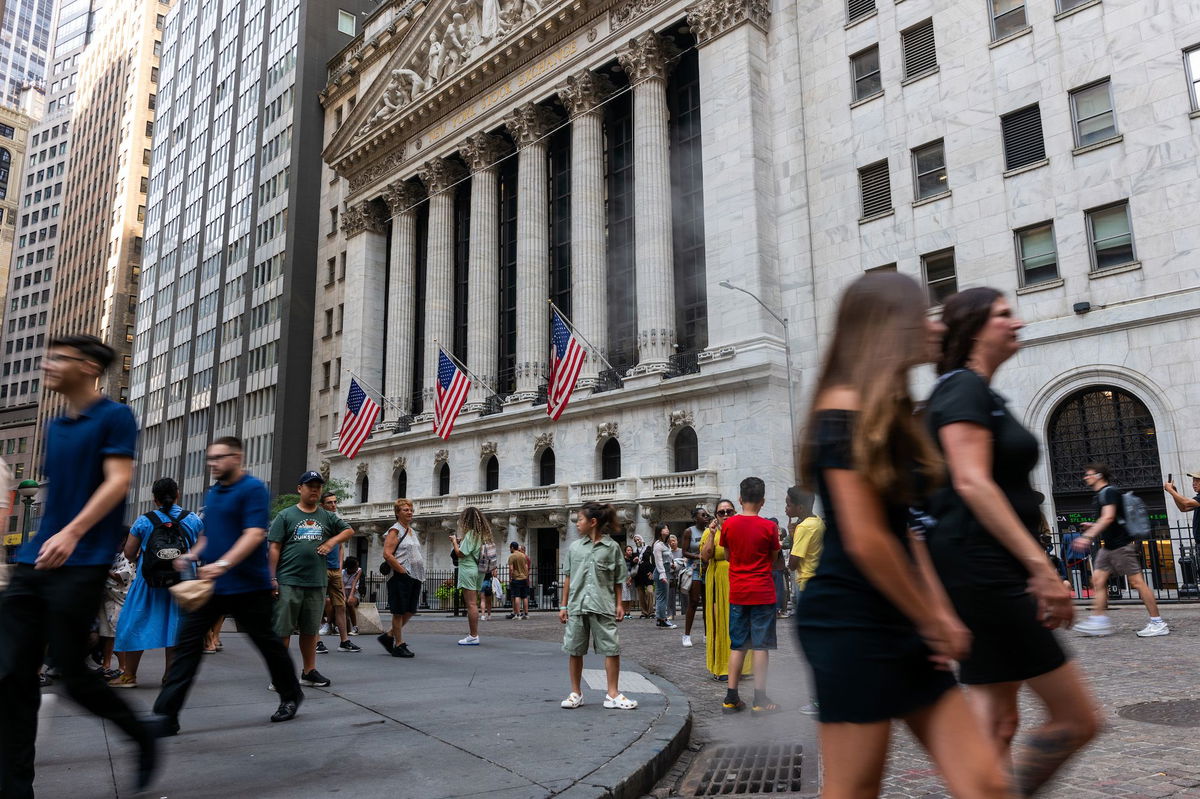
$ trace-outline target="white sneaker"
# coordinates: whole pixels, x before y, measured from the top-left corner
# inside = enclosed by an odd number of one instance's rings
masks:
[[[818,703],[814,701],[805,705],[800,708],[800,713],[807,715],[817,715],[819,712],[819,707]]]
[[[682,647],[692,647],[693,645],[690,635],[682,635]]]
[[[319,635],[326,636],[330,634],[330,624],[326,623],[322,624],[319,630]]]
[[[1073,626],[1073,630],[1080,634],[1088,636],[1099,637],[1111,635],[1114,631],[1111,621],[1103,617],[1090,616]]]
[[[479,636],[473,636],[469,635],[458,641],[458,645],[463,646],[477,646],[480,642]]]
[[[1168,626],[1165,621],[1155,622],[1151,621],[1142,629],[1135,634],[1139,637],[1153,637],[1169,635],[1170,631]]]
[[[353,626],[347,635],[354,636],[359,636],[359,631],[357,626]]]

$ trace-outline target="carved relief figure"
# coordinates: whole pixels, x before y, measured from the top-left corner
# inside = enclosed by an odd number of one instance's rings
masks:
[[[427,50],[426,68],[427,78],[427,86],[432,86],[437,83],[441,76],[444,47],[438,40],[436,31],[431,31],[429,35],[429,40]]]
[[[443,41],[445,64],[444,73],[448,75],[452,74],[463,64],[468,60],[475,43],[473,32],[461,13],[454,13],[451,22],[447,28]]]
[[[531,18],[537,14],[543,9],[540,0],[521,0],[521,19],[526,20]]]
[[[482,6],[480,32],[483,40],[490,43],[501,34],[501,7],[500,0],[482,0]]]

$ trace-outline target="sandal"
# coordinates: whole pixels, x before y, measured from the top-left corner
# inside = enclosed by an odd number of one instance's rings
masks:
[[[761,705],[757,704],[753,705],[751,709],[752,716],[758,717],[759,716],[768,715],[781,711],[779,705],[768,699],[764,701]]]
[[[583,699],[582,695],[574,692],[571,692],[567,698],[560,703],[560,706],[565,709],[575,709],[579,707],[583,704]]]
[[[204,655],[205,654],[216,654],[218,650],[215,648],[206,648],[202,650]]]
[[[732,703],[722,702],[722,712],[725,714],[737,713],[743,711],[746,707],[744,700],[738,699],[736,703]]]
[[[606,694],[603,705],[608,709],[622,709],[627,710],[636,709],[638,705],[637,701],[626,698],[621,692],[615,697],[611,697]]]

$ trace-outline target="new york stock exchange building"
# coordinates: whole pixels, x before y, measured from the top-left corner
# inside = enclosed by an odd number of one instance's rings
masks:
[[[476,505],[494,522],[498,542],[519,541],[545,576],[574,537],[573,510],[589,499],[616,505],[628,540],[662,520],[683,528],[696,504],[736,495],[739,479],[756,474],[768,483],[767,515],[783,517],[783,492],[794,481],[788,362],[792,361],[796,413],[801,415],[841,287],[870,268],[899,269],[928,286],[934,303],[956,287],[985,284],[1004,290],[1028,321],[1026,348],[1000,376],[1000,391],[1047,446],[1036,480],[1061,519],[1091,506],[1077,473],[1088,459],[1107,456],[1164,513],[1160,481],[1200,447],[1176,416],[1198,379],[1183,351],[1157,352],[1153,341],[1195,338],[1196,268],[1169,246],[1199,241],[1200,197],[1168,190],[1182,179],[1198,185],[1197,142],[1180,55],[1200,26],[1156,9],[1162,41],[1098,59],[1092,47],[1132,4],[1111,0],[1069,14],[1031,9],[1027,27],[1011,36],[975,5],[934,0],[771,3],[761,0],[434,0],[381,3],[329,68],[315,336],[310,455],[325,473],[353,486],[342,512],[361,535],[352,547],[374,569],[396,497],[411,497],[430,568],[450,569],[448,533],[462,508]],[[551,299],[592,347],[567,410],[556,422],[546,413]],[[478,377],[448,441],[431,430],[439,346]],[[337,437],[352,377],[384,407],[377,427],[352,461],[339,453]],[[1129,87],[1154,61],[1173,70],[1160,91],[1181,107],[1150,134],[1139,110],[1164,101]]]

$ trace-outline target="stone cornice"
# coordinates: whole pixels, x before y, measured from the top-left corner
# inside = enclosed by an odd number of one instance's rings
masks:
[[[459,147],[460,154],[472,172],[476,172],[490,168],[512,148],[504,138],[481,132],[467,138]]]
[[[590,70],[584,70],[576,74],[569,76],[563,84],[558,87],[557,92],[560,99],[572,118],[592,111],[616,89],[608,78]]]
[[[559,116],[549,109],[536,103],[531,102],[518,107],[505,117],[504,124],[519,148],[527,147],[537,142],[561,122]]]
[[[766,32],[770,14],[767,0],[701,0],[687,7],[687,21],[698,43],[702,45],[743,24],[748,22]]]
[[[375,202],[371,200],[364,200],[356,203],[347,204],[341,216],[340,226],[345,237],[350,238],[364,232],[382,232],[384,221]]]
[[[634,84],[653,79],[665,80],[673,64],[673,59],[678,56],[679,50],[672,42],[650,30],[633,39],[617,52],[618,61],[629,77],[630,83]]]

